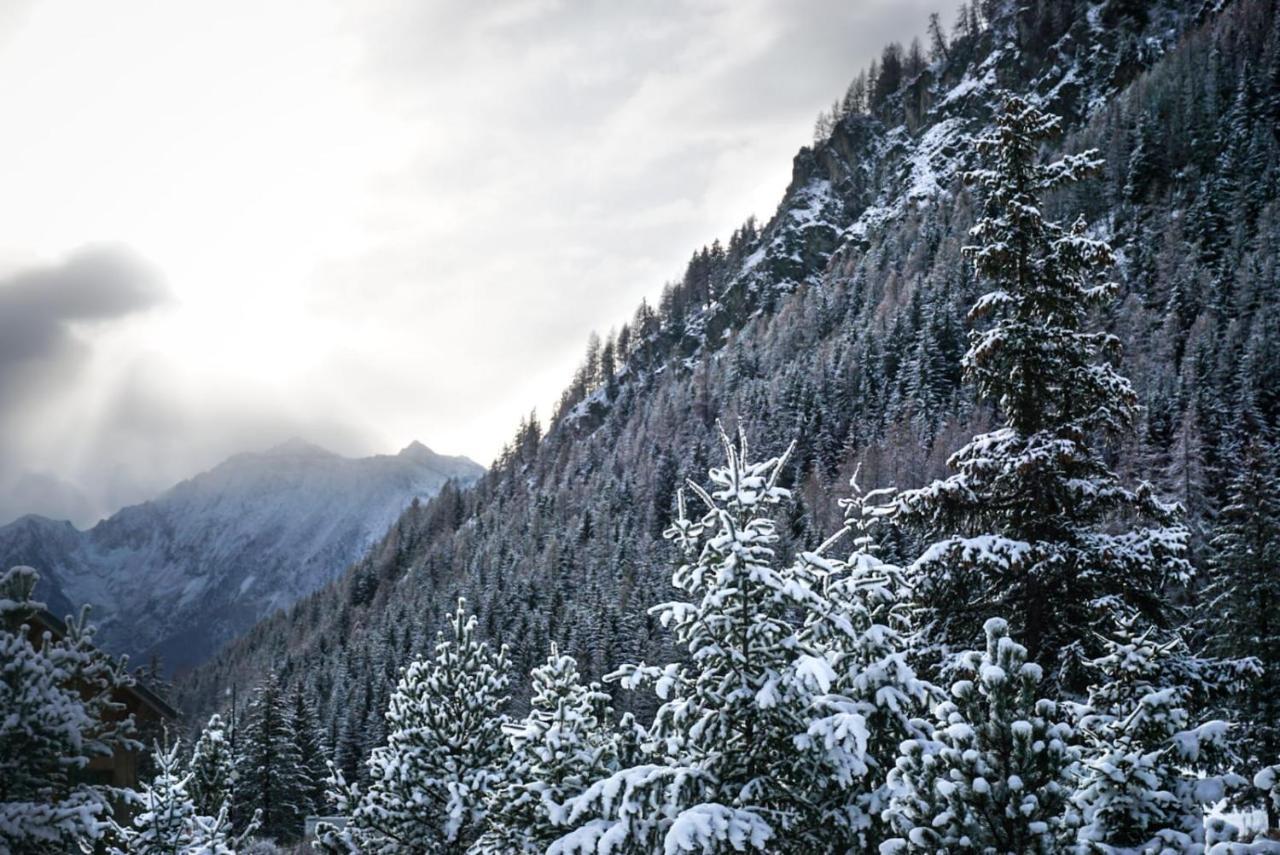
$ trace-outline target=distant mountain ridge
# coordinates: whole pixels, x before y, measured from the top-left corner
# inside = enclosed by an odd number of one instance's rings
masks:
[[[58,615],[90,603],[101,626],[99,642],[109,650],[144,659],[157,654],[168,667],[179,669],[196,665],[255,622],[331,581],[370,546],[413,501],[433,497],[449,480],[470,483],[485,470],[468,458],[440,455],[416,441],[397,454],[350,459],[296,438],[264,451],[237,454],[212,469],[181,482],[152,501],[124,508],[83,532],[66,522],[30,514],[0,528],[0,565],[29,564],[42,572],[41,596]]]

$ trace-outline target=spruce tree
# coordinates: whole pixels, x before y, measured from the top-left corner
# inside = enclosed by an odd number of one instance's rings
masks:
[[[213,714],[203,729],[194,746],[188,769],[190,774],[188,788],[198,813],[214,817],[225,807],[230,809],[233,801],[234,758],[224,723],[220,715]]]
[[[684,490],[677,493],[678,517],[666,533],[690,558],[674,572],[672,582],[685,598],[652,608],[673,635],[682,660],[662,667],[627,665],[611,676],[628,688],[650,683],[662,702],[648,735],[645,762],[618,771],[564,804],[563,824],[574,828],[547,850],[551,853],[702,851],[775,847],[785,840],[788,851],[824,851],[825,837],[801,795],[812,782],[813,765],[807,752],[797,750],[794,739],[807,731],[811,692],[797,674],[793,653],[796,631],[791,615],[796,603],[788,569],[776,567],[774,546],[779,537],[774,516],[791,493],[777,484],[789,454],[751,463],[743,436],[735,443],[720,431],[727,465],[710,470],[711,489],[688,485],[706,509],[704,515],[690,519]]]
[[[905,741],[889,783],[894,793],[885,816],[899,836],[881,847],[881,853],[918,852],[1057,853],[1070,842],[1069,814],[1071,786],[1079,756],[1072,727],[1057,702],[1036,696],[1042,687],[1043,669],[1027,660],[1027,650],[1010,638],[1005,620],[992,617],[983,627],[988,640],[984,653],[968,652],[959,658],[949,698],[935,707],[931,737]]]
[[[805,797],[814,804],[832,850],[874,851],[890,833],[881,819],[890,797],[888,779],[903,741],[928,735],[915,719],[926,712],[928,702],[937,690],[918,677],[907,658],[913,634],[911,592],[902,569],[880,559],[872,530],[877,520],[878,504],[890,491],[862,492],[855,475],[851,482],[853,497],[841,500],[846,526],[816,550],[799,554],[793,589],[802,601],[803,624],[796,640],[798,674],[815,688],[807,731],[796,737],[796,747],[814,754],[814,775]],[[852,535],[852,553],[845,559],[827,559],[825,550]]]
[[[586,789],[589,784],[615,771],[618,764],[618,735],[614,733],[609,695],[596,683],[583,684],[574,658],[559,653],[554,644],[547,661],[531,672],[532,692],[529,715],[505,728],[511,751],[504,785],[489,792],[488,829],[471,852],[504,855],[541,853],[564,832],[556,823],[560,818],[559,805]]]
[[[300,763],[299,795],[304,814],[321,814],[326,812],[328,802],[326,792],[328,774],[328,758],[314,713],[300,685],[291,693],[290,708],[290,724],[296,739]]]
[[[1254,658],[1262,672],[1230,698],[1230,711],[1235,719],[1247,724],[1233,733],[1233,743],[1241,755],[1242,769],[1252,773],[1280,761],[1280,481],[1275,446],[1258,436],[1244,448],[1228,490],[1228,503],[1220,512],[1210,545],[1209,582],[1204,595],[1201,621],[1208,633],[1208,652],[1228,659]],[[1267,811],[1268,827],[1280,827],[1280,811],[1265,798],[1256,798]]]
[[[1178,853],[1200,851],[1205,843],[1205,810],[1248,783],[1236,773],[1222,773],[1229,725],[1217,719],[1194,725],[1188,708],[1197,683],[1195,673],[1180,673],[1188,659],[1179,654],[1180,638],[1158,641],[1151,626],[1137,632],[1132,625],[1122,627],[1106,643],[1106,654],[1089,663],[1099,680],[1090,688],[1088,712],[1081,720],[1081,729],[1089,744],[1075,799],[1083,823],[1077,836],[1080,852],[1127,852]]]
[[[260,833],[278,843],[289,843],[298,839],[303,831],[304,808],[302,791],[304,782],[301,759],[285,696],[276,676],[272,674],[258,687],[241,723],[237,738],[235,766],[235,808],[237,827],[245,828],[254,814],[260,814]]]
[[[416,660],[404,670],[386,713],[388,733],[386,744],[375,749],[367,762],[371,781],[363,793],[335,774],[331,796],[351,816],[345,830],[326,829],[321,836],[324,847],[333,852],[404,853],[464,853],[483,830],[487,793],[501,785],[506,749],[502,732],[509,679],[508,650],[503,646],[496,653],[476,635],[476,618],[467,614],[465,600],[461,600],[449,621],[450,637],[437,635],[434,660]]]
[[[33,568],[18,566],[0,576],[0,850],[16,854],[76,851],[101,839],[109,826],[110,788],[93,785],[80,776],[92,759],[120,751],[140,749],[141,745],[132,739],[133,719],[116,699],[118,691],[134,683],[125,666],[92,647],[94,628],[88,622],[88,608],[67,624],[65,637],[58,638],[48,631],[36,636],[32,619],[45,605],[32,599],[38,576]]]
[[[256,826],[252,822],[245,835],[233,837],[225,804],[210,816],[203,815],[191,798],[189,786],[193,776],[191,772],[182,773],[178,742],[169,747],[156,743],[152,758],[156,773],[141,793],[130,793],[137,812],[128,826],[114,826],[118,845],[112,848],[114,855],[233,855]]]
[[[1128,608],[1155,616],[1162,612],[1162,587],[1190,572],[1183,555],[1187,531],[1175,521],[1175,509],[1158,501],[1147,483],[1129,489],[1110,468],[1096,442],[1116,437],[1134,422],[1135,391],[1112,365],[1120,344],[1114,336],[1089,329],[1090,311],[1111,304],[1117,287],[1100,279],[1114,259],[1106,242],[1090,237],[1082,219],[1067,227],[1044,219],[1040,208],[1042,195],[1084,179],[1102,166],[1093,150],[1041,165],[1039,145],[1057,131],[1060,122],[1019,97],[1006,96],[993,132],[973,141],[990,166],[966,175],[985,195],[985,214],[970,232],[979,243],[964,248],[990,289],[972,308],[971,319],[991,322],[973,333],[963,367],[982,399],[994,404],[1004,422],[998,429],[974,438],[948,460],[956,474],[898,497],[898,518],[940,538],[912,566],[934,638],[946,649],[961,649],[975,640],[985,619],[1005,614],[1033,660],[1049,666],[1051,683],[1084,688],[1077,665],[1093,652],[1095,633],[1108,631]],[[1110,525],[1122,517],[1135,526],[1119,532]]]

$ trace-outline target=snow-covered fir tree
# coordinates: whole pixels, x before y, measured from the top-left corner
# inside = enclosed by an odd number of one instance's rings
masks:
[[[911,593],[901,568],[879,559],[872,530],[879,501],[890,491],[862,492],[855,472],[852,497],[842,500],[846,527],[817,549],[800,553],[793,590],[802,603],[803,624],[797,638],[797,670],[816,690],[807,731],[796,736],[797,748],[816,753],[819,762],[805,796],[815,806],[832,850],[873,851],[890,834],[881,817],[889,802],[888,774],[893,769],[902,741],[928,735],[915,719],[925,713],[934,688],[917,676],[908,660],[913,635]],[[827,549],[851,535],[853,550],[846,560],[825,557]]]
[[[475,617],[467,613],[465,601],[460,600],[449,622],[450,637],[438,634],[433,660],[416,660],[404,670],[386,713],[388,733],[386,744],[375,749],[368,761],[369,785],[362,793],[335,774],[331,795],[340,810],[349,813],[349,823],[344,831],[328,829],[322,834],[324,847],[333,852],[400,853],[464,853],[483,830],[487,795],[502,784],[507,748],[503,732],[510,668],[505,646],[495,651],[477,636]]]
[[[993,131],[973,141],[989,165],[966,176],[985,197],[984,215],[970,231],[978,244],[964,248],[979,275],[990,287],[969,313],[975,322],[991,321],[973,332],[963,367],[982,398],[996,406],[1004,425],[972,440],[949,459],[954,475],[898,497],[899,520],[940,537],[911,567],[936,640],[954,651],[974,642],[986,617],[1005,614],[1033,660],[1050,667],[1051,684],[1084,688],[1078,665],[1094,651],[1094,633],[1110,631],[1122,606],[1159,613],[1163,586],[1189,574],[1184,554],[1187,532],[1144,482],[1131,490],[1109,467],[1095,440],[1117,437],[1133,423],[1137,401],[1131,385],[1112,365],[1120,344],[1114,335],[1090,329],[1091,311],[1112,303],[1117,287],[1101,278],[1114,261],[1107,242],[1090,237],[1083,219],[1068,227],[1046,220],[1041,211],[1042,197],[1097,172],[1102,163],[1093,150],[1040,164],[1039,146],[1058,131],[1059,120],[1019,97],[1006,95]],[[1125,531],[1112,530],[1108,524],[1121,517],[1133,521]]]
[[[115,824],[116,843],[112,848],[114,855],[233,855],[245,842],[247,835],[233,836],[226,806],[222,805],[211,815],[202,815],[191,798],[189,786],[194,774],[188,771],[184,773],[179,755],[179,744],[175,742],[172,746],[155,745],[152,760],[156,773],[140,793],[131,793],[129,800],[136,813],[127,825]],[[252,823],[245,831],[251,834],[255,827]]]
[[[1248,782],[1234,772],[1221,773],[1229,725],[1219,719],[1194,724],[1188,708],[1194,687],[1182,671],[1188,658],[1177,654],[1182,641],[1176,637],[1160,642],[1153,627],[1139,631],[1123,626],[1106,643],[1106,653],[1089,664],[1099,679],[1089,692],[1089,710],[1081,721],[1081,730],[1089,745],[1075,798],[1082,820],[1078,847],[1081,852],[1139,852],[1172,855],[1204,851],[1206,809]]]
[[[1209,583],[1202,599],[1201,625],[1206,629],[1209,653],[1233,659],[1250,657],[1256,660],[1262,672],[1230,697],[1226,710],[1246,726],[1238,727],[1232,735],[1233,746],[1241,753],[1242,770],[1251,774],[1280,761],[1280,475],[1276,447],[1259,436],[1249,443],[1240,455],[1238,469],[1228,488],[1228,504],[1221,510],[1210,546]],[[1246,803],[1255,803],[1266,809],[1269,827],[1280,827],[1280,812],[1257,792]]]
[[[222,717],[214,713],[202,730],[194,745],[188,768],[190,777],[187,788],[199,814],[214,816],[226,806],[229,810],[233,802],[234,755]]]
[[[711,489],[687,485],[705,508],[704,515],[690,519],[683,490],[678,495],[679,516],[667,533],[692,559],[675,570],[672,581],[687,599],[654,607],[683,654],[682,660],[662,667],[626,665],[615,675],[627,688],[650,682],[662,702],[649,733],[647,762],[621,770],[595,784],[565,805],[564,822],[576,827],[547,850],[554,853],[724,851],[775,846],[784,840],[789,851],[821,851],[825,844],[814,806],[804,796],[814,770],[810,754],[797,749],[795,739],[808,731],[811,692],[795,667],[794,591],[789,590],[790,572],[775,565],[776,515],[791,493],[777,484],[787,455],[752,463],[744,436],[735,443],[720,431],[727,464],[710,470]]]
[[[1070,799],[1079,753],[1074,731],[1059,703],[1041,697],[1043,670],[1027,658],[1027,650],[1008,636],[1007,622],[993,617],[983,625],[988,640],[985,651],[964,653],[957,662],[949,699],[934,708],[931,737],[905,741],[889,782],[894,794],[885,816],[899,836],[881,846],[880,852],[1057,853],[1070,843]]]
[[[511,855],[541,853],[562,834],[560,804],[581,793],[589,784],[618,770],[619,733],[615,732],[609,695],[597,684],[582,682],[575,659],[559,653],[554,644],[546,662],[531,672],[532,694],[528,716],[504,728],[511,748],[503,785],[490,791],[486,831],[470,851],[474,855]],[[635,727],[627,718],[623,720],[622,731]]]
[[[256,691],[240,722],[236,738],[234,794],[233,808],[238,829],[243,829],[257,815],[261,835],[277,842],[290,843],[302,835],[305,809],[303,788],[306,782],[287,699],[273,673]]]
[[[142,747],[132,739],[133,722],[114,693],[134,683],[125,666],[92,647],[94,628],[88,623],[88,608],[67,623],[65,638],[34,630],[33,618],[45,605],[32,599],[39,574],[30,567],[12,567],[0,579],[0,850],[16,854],[76,851],[101,839],[110,825],[110,788],[93,785],[80,776],[92,759]]]

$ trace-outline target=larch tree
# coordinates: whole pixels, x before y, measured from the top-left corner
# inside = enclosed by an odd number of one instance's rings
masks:
[[[1051,684],[1084,689],[1079,665],[1096,651],[1095,636],[1135,609],[1155,619],[1163,612],[1162,590],[1169,581],[1187,577],[1186,529],[1177,522],[1177,508],[1160,502],[1146,482],[1130,488],[1111,470],[1097,442],[1116,437],[1133,423],[1137,402],[1132,386],[1112,365],[1121,344],[1113,335],[1091,329],[1090,313],[1113,302],[1117,286],[1102,279],[1114,259],[1107,242],[1091,237],[1082,219],[1067,227],[1043,218],[1042,196],[1088,177],[1102,166],[1093,150],[1048,163],[1038,161],[1039,146],[1057,131],[1060,121],[1019,97],[1006,95],[994,131],[973,141],[990,166],[966,174],[985,196],[985,213],[970,232],[978,242],[964,250],[989,288],[970,311],[971,320],[990,322],[973,332],[963,366],[982,399],[994,404],[1004,424],[974,439],[950,457],[951,476],[897,497],[898,519],[938,538],[910,568],[929,614],[931,636],[946,650],[963,649],[977,640],[987,617],[1007,616],[1014,635],[1024,640],[1032,660],[1047,665]],[[1130,527],[1118,531],[1110,525],[1122,517]]]

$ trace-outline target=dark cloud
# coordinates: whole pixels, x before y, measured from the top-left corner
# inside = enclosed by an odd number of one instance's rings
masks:
[[[42,423],[30,416],[74,387],[91,352],[94,329],[158,305],[170,298],[167,289],[156,273],[129,249],[117,246],[96,246],[83,249],[57,264],[20,270],[0,278],[0,437],[0,486],[5,494],[0,506],[0,522],[24,512],[43,512],[84,521],[89,504],[75,486],[45,473],[31,472],[22,438],[61,427]]]
[[[58,265],[24,270],[0,279],[0,391],[7,385],[5,381],[31,361],[58,360],[79,349],[80,341],[73,330],[77,323],[110,321],[158,305],[168,299],[168,292],[157,275],[133,253],[121,247],[106,246],[82,249]]]

